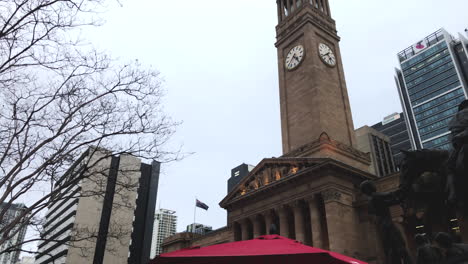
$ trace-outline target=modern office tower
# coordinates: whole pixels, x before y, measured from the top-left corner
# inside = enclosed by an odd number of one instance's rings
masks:
[[[412,148],[410,140],[406,122],[403,113],[394,113],[384,118],[384,120],[372,126],[372,128],[380,132],[389,137],[394,161],[395,165],[398,166],[403,158],[403,154],[400,150],[411,150]]]
[[[0,246],[0,252],[6,251],[10,248],[15,248],[18,250],[14,250],[9,253],[0,254],[0,264],[15,264],[19,259],[20,252],[22,244],[24,240],[25,235],[27,226],[22,223],[20,223],[17,228],[12,230],[11,234],[15,234],[11,238],[1,245]],[[0,205],[0,212],[4,211],[6,208],[6,212],[4,216],[0,221],[0,228],[10,223],[21,214],[23,213],[26,208],[24,204],[14,204],[8,205],[4,203]]]
[[[401,69],[396,69],[396,80],[405,115],[408,119],[410,139],[413,149],[431,148],[450,149],[448,124],[456,112],[459,103],[467,98],[468,62],[468,40],[461,33],[457,39],[442,28],[434,33],[424,38],[398,54]]]
[[[161,246],[164,239],[175,234],[176,233],[177,219],[176,212],[171,210],[163,209],[159,209],[155,214],[154,223],[153,236],[151,248],[151,258],[160,255],[162,252],[162,248]]]
[[[232,169],[231,172],[231,176],[229,180],[228,181],[228,193],[230,193],[233,188],[246,176],[250,173],[249,172],[253,170],[254,166],[250,165],[243,163],[245,164],[240,165],[237,167]]]
[[[368,126],[365,126],[360,128],[355,131],[356,136],[357,148],[362,151],[371,154],[371,165],[370,172],[380,177],[382,177],[393,173],[397,171],[393,158],[390,142],[390,138],[382,133]]]
[[[62,190],[57,196],[53,197],[47,213],[41,236],[43,240],[38,246],[39,253],[35,256],[35,264],[60,264],[93,263],[116,264],[133,263],[140,264],[149,262],[152,228],[158,186],[160,163],[145,164],[135,157],[128,155],[115,156],[107,151],[102,150],[90,149],[80,157],[68,171],[55,184],[55,190]]]
[[[197,223],[193,223],[193,224],[187,226],[186,231],[186,232],[200,234],[200,235],[204,235],[212,231],[213,231],[212,227]]]

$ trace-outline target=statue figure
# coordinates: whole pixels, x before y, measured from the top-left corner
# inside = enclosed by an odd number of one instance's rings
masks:
[[[436,234],[434,241],[436,245],[441,251],[444,257],[444,263],[451,264],[468,264],[468,244],[460,244],[454,243],[452,238],[450,234],[442,232]]]
[[[403,151],[404,157],[400,165],[400,189],[404,198],[401,204],[404,210],[406,215],[411,215],[416,214],[421,215],[425,214],[428,208],[436,208],[443,207],[447,197],[445,186],[447,182],[447,165],[449,158],[449,151],[424,149],[415,151]]]
[[[369,213],[375,215],[377,219],[377,227],[381,235],[386,258],[386,264],[408,264],[412,263],[411,259],[407,251],[405,242],[399,230],[393,222],[390,212],[389,207],[393,205],[400,204],[403,198],[402,193],[400,190],[394,192],[382,193],[377,192],[375,184],[371,181],[364,181],[360,186],[362,192],[370,197],[369,206]]]
[[[417,262],[417,264],[437,264],[441,263],[442,259],[442,254],[439,248],[433,247],[430,242],[425,235],[419,234],[417,234],[414,238],[417,250],[416,256]]]
[[[449,195],[448,200],[453,203],[457,200],[465,204],[468,203],[468,196],[465,190],[468,185],[468,100],[464,100],[459,106],[458,112],[454,117],[449,124],[449,129],[451,132],[451,140],[453,148],[449,161],[448,166],[450,172],[447,181],[447,187]]]

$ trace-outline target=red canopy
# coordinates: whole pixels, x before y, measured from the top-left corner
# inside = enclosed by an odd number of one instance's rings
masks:
[[[288,263],[295,264],[367,264],[361,261],[332,252],[307,246],[297,241],[289,239],[276,235],[267,235],[251,240],[215,245],[202,248],[196,247],[181,250],[161,255],[153,260],[150,264],[250,264],[284,264]]]

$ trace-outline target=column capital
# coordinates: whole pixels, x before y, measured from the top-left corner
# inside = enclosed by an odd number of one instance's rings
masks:
[[[329,202],[333,201],[338,202],[342,201],[342,199],[343,193],[336,189],[327,189],[329,190],[322,191],[321,194],[324,201],[325,202]]]
[[[286,204],[282,204],[284,205],[280,205],[276,207],[275,206],[275,210],[279,213],[283,213],[287,211],[285,210],[287,210],[289,206]]]
[[[248,218],[250,217],[246,217],[246,218],[239,219],[237,222],[242,225],[247,224],[250,219]]]
[[[288,204],[292,209],[301,208],[302,205],[300,201],[302,200],[296,200]]]
[[[261,213],[259,213],[265,217],[269,217],[273,216],[273,214],[272,210],[276,210],[274,209],[269,209],[265,211]]]
[[[303,198],[304,201],[308,203],[317,201],[317,199],[315,195],[316,194],[309,196]]]
[[[248,216],[246,219],[250,220],[252,222],[256,221],[260,214],[256,214],[254,215]]]

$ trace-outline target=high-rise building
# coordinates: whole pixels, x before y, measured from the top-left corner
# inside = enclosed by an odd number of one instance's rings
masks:
[[[403,113],[394,113],[384,118],[384,120],[372,126],[372,128],[380,132],[389,137],[394,161],[395,165],[398,166],[403,158],[402,150],[411,150],[412,148],[410,140],[406,122]]]
[[[153,235],[151,249],[151,259],[158,255],[162,253],[162,248],[161,246],[164,239],[175,234],[176,233],[177,219],[176,212],[171,210],[164,209],[160,209],[155,213]]]
[[[388,175],[397,171],[395,163],[393,158],[391,146],[389,137],[373,128],[366,126],[360,128],[355,131],[356,135],[357,144],[357,148],[362,151],[370,154],[372,163],[371,162],[370,172],[380,177]]]
[[[204,235],[214,230],[211,228],[213,227],[197,223],[193,223],[193,224],[188,225],[186,229],[186,232],[193,233],[197,234]]]
[[[135,157],[128,155],[115,156],[105,151],[90,149],[79,158],[64,176],[56,182],[55,189],[59,188],[63,189],[57,197],[53,197],[47,213],[41,236],[43,240],[39,245],[38,253],[35,257],[35,264],[45,264],[52,263],[56,264],[95,263],[113,264],[136,263],[147,263],[150,257],[151,237],[158,184],[160,163],[145,164]]]
[[[0,253],[6,250],[9,251],[8,249],[13,247],[19,250],[13,250],[9,253],[0,254],[0,264],[15,264],[19,259],[21,244],[23,243],[26,232],[27,225],[20,223],[16,228],[12,230],[11,234],[15,234],[11,238],[1,245],[0,246]],[[6,203],[0,204],[0,212],[4,211],[6,207],[6,213],[3,218],[0,222],[0,229],[7,224],[12,223],[19,215],[23,213],[26,208],[24,204],[12,204],[8,206]]]
[[[231,176],[229,180],[228,181],[228,193],[246,176],[250,173],[249,172],[253,170],[254,166],[250,165],[243,163],[245,164],[240,165],[237,167],[232,169],[231,172]]]
[[[458,38],[453,37],[445,29],[440,29],[399,53],[400,69],[396,69],[396,80],[405,116],[408,120],[410,138],[413,149],[431,148],[450,149],[448,124],[452,116],[456,113],[459,103],[468,98],[467,82],[468,78],[468,40],[460,33]]]

